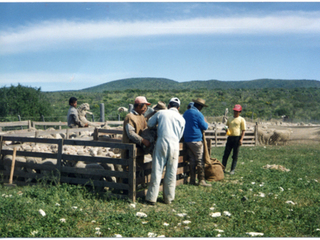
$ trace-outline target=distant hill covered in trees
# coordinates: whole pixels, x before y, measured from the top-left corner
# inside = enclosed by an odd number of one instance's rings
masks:
[[[260,79],[248,81],[218,81],[220,80],[195,81],[179,82],[172,80],[164,78],[129,78],[127,79],[117,80],[109,82],[88,88],[83,89],[80,91],[91,92],[118,91],[128,90],[132,89],[149,90],[173,90],[216,89],[252,89],[275,88],[282,88],[286,89],[299,88],[320,88],[320,81],[314,80],[292,80],[270,79]]]

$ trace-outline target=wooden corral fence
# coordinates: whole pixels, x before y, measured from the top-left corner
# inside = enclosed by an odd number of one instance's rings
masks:
[[[226,144],[227,138],[226,131],[224,130],[217,130],[217,128],[213,129],[215,130],[207,130],[205,131],[205,135],[206,139],[210,139],[212,140],[212,144],[211,147],[224,147]],[[254,128],[254,130],[246,130],[245,135],[243,141],[243,145],[241,146],[256,146],[258,143],[257,138],[258,140],[257,134],[258,124],[256,124]]]
[[[31,128],[31,121],[29,120],[25,121],[21,121],[7,122],[0,122],[0,131],[2,131],[2,128],[5,127],[27,127],[28,129]]]

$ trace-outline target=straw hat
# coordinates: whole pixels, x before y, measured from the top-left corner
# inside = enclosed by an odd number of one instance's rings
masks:
[[[203,106],[204,107],[209,107],[205,104],[205,100],[200,98],[196,98],[198,99],[192,99],[193,102]]]
[[[152,108],[156,111],[160,110],[164,110],[167,109],[166,104],[164,102],[160,101],[156,104],[158,105],[154,105]]]

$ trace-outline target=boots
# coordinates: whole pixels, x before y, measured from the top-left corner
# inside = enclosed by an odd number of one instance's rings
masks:
[[[198,174],[199,186],[212,187],[212,185],[211,184],[207,184],[205,180],[205,176],[204,167],[202,166],[197,166],[198,172]]]
[[[191,185],[195,185],[196,184],[195,179],[196,171],[195,166],[190,166],[190,183]]]

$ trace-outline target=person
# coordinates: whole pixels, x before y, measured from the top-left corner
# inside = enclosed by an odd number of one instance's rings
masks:
[[[194,102],[193,106],[191,105],[189,109],[184,112],[183,116],[186,122],[184,133],[184,141],[187,147],[187,152],[190,162],[189,167],[190,165],[190,184],[196,185],[195,179],[196,169],[197,167],[199,185],[202,186],[211,187],[211,185],[206,183],[205,179],[204,162],[203,156],[204,148],[203,139],[203,135],[202,131],[207,130],[208,128],[208,124],[205,119],[201,111],[205,107],[209,107],[205,104],[205,100],[200,98],[192,99],[193,103]]]
[[[68,127],[72,128],[79,127],[88,127],[88,123],[84,124],[80,122],[77,109],[76,110],[77,104],[77,98],[73,97],[72,96],[69,100],[69,105],[70,105],[67,116]]]
[[[152,108],[152,112],[151,112],[145,116],[145,117],[147,121],[157,112],[161,110],[163,110],[167,109],[166,104],[162,101],[158,101],[157,105],[154,105]]]
[[[242,145],[244,136],[245,135],[246,123],[245,119],[240,116],[242,109],[241,105],[237,104],[233,107],[234,115],[233,119],[228,119],[226,124],[228,128],[225,130],[229,129],[230,133],[230,134],[227,139],[227,141],[224,152],[222,164],[226,167],[228,158],[232,150],[233,150],[233,157],[232,155],[233,160],[232,162],[230,174],[235,174],[235,170],[237,162],[238,157],[239,147]]]
[[[123,130],[122,143],[136,143],[137,147],[138,156],[143,154],[143,146],[148,147],[150,146],[150,142],[146,139],[145,139],[140,136],[142,131],[147,128],[147,124],[146,119],[143,115],[147,109],[147,106],[150,105],[145,96],[138,96],[135,100],[133,110],[129,113],[126,116],[123,123]],[[143,163],[143,158],[137,158],[137,163],[140,167]],[[121,154],[122,158],[127,158],[125,150]]]
[[[156,203],[159,191],[160,184],[164,167],[166,167],[166,170],[163,183],[163,196],[165,204],[171,204],[175,197],[176,177],[179,155],[179,142],[183,135],[185,124],[185,119],[179,114],[180,100],[174,96],[169,102],[167,110],[161,110],[149,119],[147,127],[152,128],[158,125],[157,130],[158,136],[152,157],[152,167],[151,178],[146,197],[146,202],[152,205]]]

